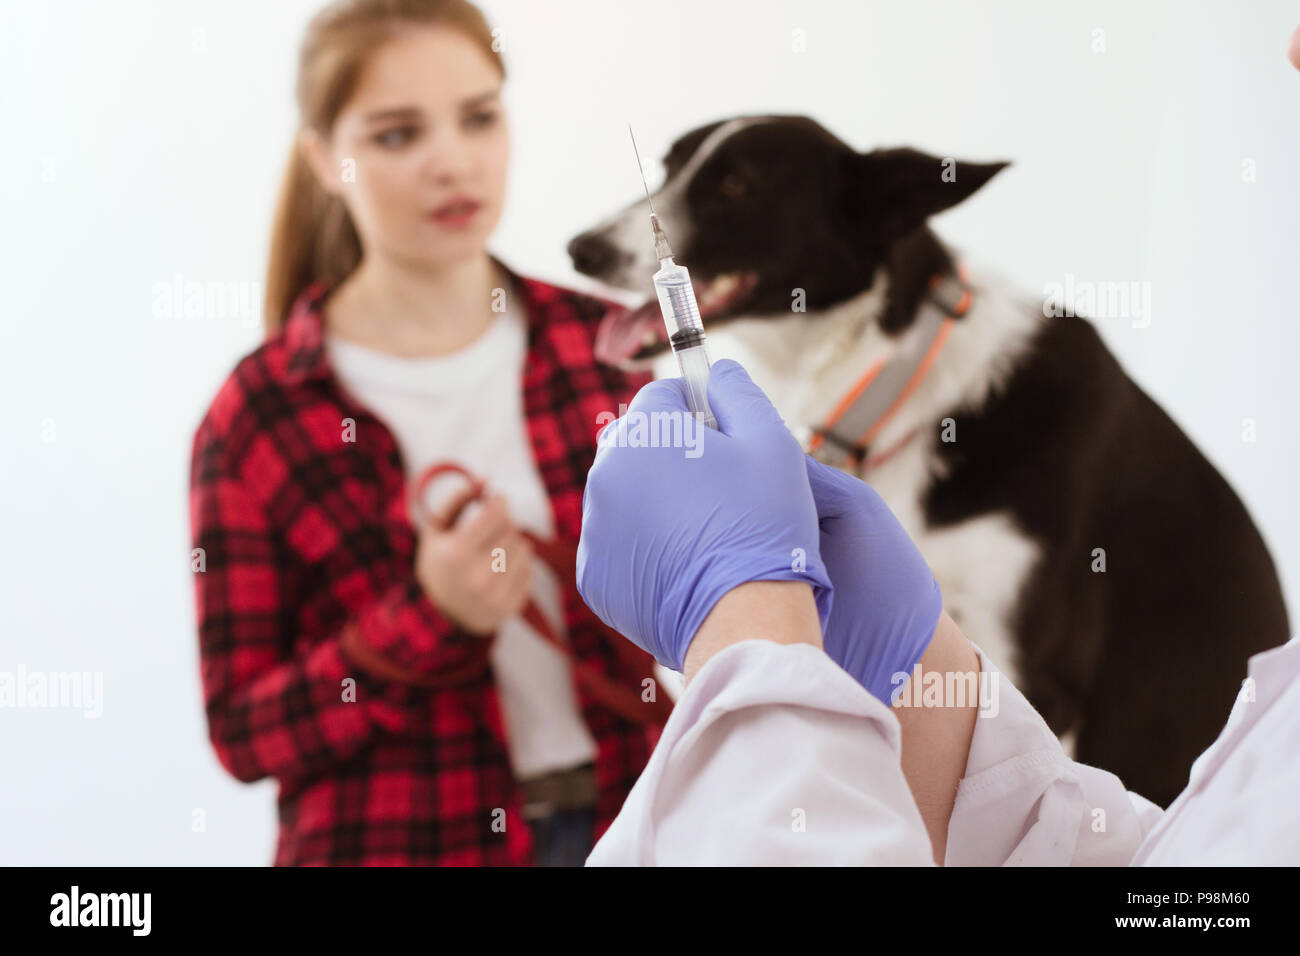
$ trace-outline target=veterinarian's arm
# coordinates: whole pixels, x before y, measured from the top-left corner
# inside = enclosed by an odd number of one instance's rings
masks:
[[[881,702],[894,705],[903,730],[903,768],[931,838],[935,862],[943,862],[948,824],[971,737],[977,695],[978,661],[974,652],[944,611],[941,592],[923,556],[880,496],[865,482],[809,458],[805,463],[818,512],[820,528],[819,549],[835,587],[835,599],[824,635],[825,652]],[[968,677],[968,683],[945,680],[952,673]],[[962,700],[947,699],[949,687]],[[969,694],[963,693],[967,683],[973,686]]]
[[[691,677],[648,764],[614,822],[590,855],[587,865],[931,865],[928,837],[899,767],[900,733],[894,715],[821,651],[819,622],[809,586],[792,582],[754,582],[729,591],[714,607],[687,652],[686,673]]]
[[[942,614],[930,644],[919,662],[919,670],[904,686],[892,708],[900,723],[902,736],[902,768],[929,834],[935,863],[944,863],[949,826],[959,783],[965,772],[978,706],[979,657],[946,612]]]

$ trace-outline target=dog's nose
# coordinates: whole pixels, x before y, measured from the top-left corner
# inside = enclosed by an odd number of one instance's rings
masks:
[[[575,270],[585,275],[599,277],[610,271],[619,259],[618,251],[609,241],[598,234],[589,232],[576,237],[567,245],[567,250],[572,260]]]

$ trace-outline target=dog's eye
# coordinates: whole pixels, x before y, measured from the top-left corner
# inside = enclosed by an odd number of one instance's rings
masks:
[[[721,192],[729,198],[738,198],[744,195],[748,190],[747,184],[741,176],[735,173],[728,173],[723,179],[721,183]]]

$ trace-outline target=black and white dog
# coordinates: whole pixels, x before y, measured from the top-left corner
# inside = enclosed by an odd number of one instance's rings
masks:
[[[1017,684],[1081,761],[1115,772],[1131,788],[1166,806],[1184,786],[1193,759],[1217,736],[1245,675],[1246,657],[1288,639],[1288,619],[1271,557],[1239,498],[1172,420],[1128,377],[1084,318],[1047,316],[1042,304],[1019,300],[998,283],[962,274],[955,257],[927,226],[927,218],[964,200],[1006,165],[949,162],[906,148],[857,152],[811,119],[794,116],[746,116],[697,128],[676,140],[665,158],[666,181],[652,199],[680,263],[690,268],[713,356],[739,359],[814,453],[862,476],[883,496],[930,562],[953,618]],[[604,361],[677,375],[650,278],[658,269],[643,198],[569,243],[575,269],[616,288],[647,292],[646,305],[607,316],[596,343]]]

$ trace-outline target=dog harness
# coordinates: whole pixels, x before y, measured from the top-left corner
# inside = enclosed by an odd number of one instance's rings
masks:
[[[888,447],[874,454],[869,454],[871,446],[887,424],[916,390],[932,366],[950,333],[953,321],[969,312],[972,295],[965,268],[959,264],[956,272],[933,276],[910,334],[890,357],[875,362],[836,405],[821,426],[813,428],[804,450],[818,461],[839,468],[850,468],[858,474],[882,463],[907,444],[916,433],[915,427]]]

